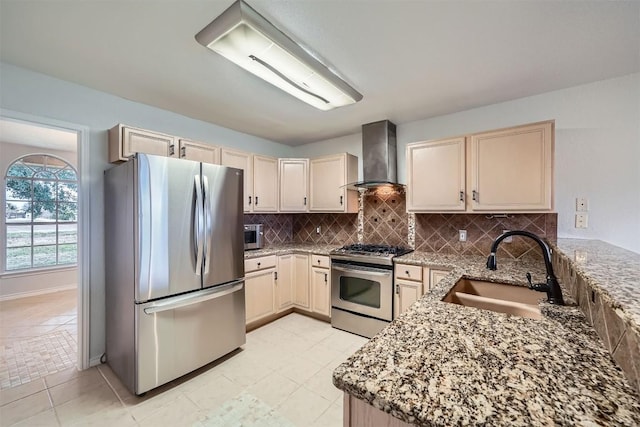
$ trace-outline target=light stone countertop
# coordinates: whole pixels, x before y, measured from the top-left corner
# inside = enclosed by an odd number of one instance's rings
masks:
[[[406,422],[425,426],[444,425],[640,425],[640,401],[579,309],[565,290],[564,295],[568,305],[560,308],[541,301],[542,320],[533,320],[442,302],[443,298],[458,279],[462,277],[525,285],[525,273],[530,270],[534,282],[544,282],[544,263],[498,260],[498,271],[486,270],[484,257],[470,257],[414,252],[395,259],[397,262],[454,269],[432,291],[413,305],[334,371],[333,382],[340,389]],[[563,251],[570,244],[561,239],[559,248]]]
[[[288,243],[286,244],[269,246],[261,249],[251,250],[246,250],[244,254],[244,259],[249,259],[263,256],[274,255],[283,255],[296,252],[301,253],[307,253],[311,254],[324,255],[328,256],[331,250],[341,247],[341,245],[313,244],[300,243]]]

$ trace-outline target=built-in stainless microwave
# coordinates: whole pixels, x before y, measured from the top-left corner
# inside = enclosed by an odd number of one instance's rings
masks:
[[[263,224],[244,224],[244,250],[253,249],[259,249],[263,247]]]

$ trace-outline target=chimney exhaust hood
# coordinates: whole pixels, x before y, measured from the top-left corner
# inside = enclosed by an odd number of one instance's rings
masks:
[[[387,120],[375,122],[362,125],[363,177],[363,181],[351,184],[358,188],[374,188],[385,186],[399,187],[404,188],[404,186],[397,183],[397,156],[396,133],[396,125]]]

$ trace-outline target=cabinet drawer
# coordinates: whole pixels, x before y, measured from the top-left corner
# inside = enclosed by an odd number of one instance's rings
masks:
[[[401,264],[395,264],[395,278],[402,279],[418,281],[422,281],[422,268],[421,266]]]
[[[330,268],[330,259],[328,256],[316,255],[312,255],[312,262],[311,264],[313,267]]]
[[[245,273],[252,271],[261,270],[268,268],[272,268],[276,266],[276,255],[267,256],[250,259],[245,259]]]

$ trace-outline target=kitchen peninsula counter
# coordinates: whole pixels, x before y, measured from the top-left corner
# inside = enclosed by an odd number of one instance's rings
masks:
[[[287,243],[285,244],[269,246],[261,249],[251,250],[246,250],[244,255],[245,259],[249,259],[263,256],[274,255],[284,255],[292,253],[304,253],[322,255],[328,256],[330,252],[334,249],[341,247],[341,245],[318,244],[300,243]]]
[[[451,268],[451,272],[436,286],[335,370],[333,377],[334,385],[354,397],[405,422],[418,425],[573,425],[586,424],[609,425],[640,425],[640,400],[579,308],[563,287],[567,306],[555,306],[541,301],[542,320],[534,320],[442,302],[449,289],[462,277],[526,286],[525,273],[531,271],[534,282],[545,282],[543,262],[508,261],[499,258],[496,272],[485,269],[486,258],[414,252],[394,259],[400,263]],[[560,240],[559,248],[569,243]]]

